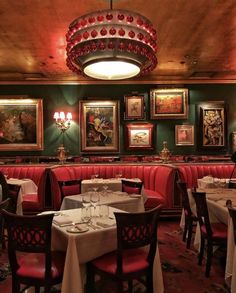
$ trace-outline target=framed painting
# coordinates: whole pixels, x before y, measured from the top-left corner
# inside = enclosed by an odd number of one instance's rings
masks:
[[[103,153],[112,152],[119,152],[119,115],[118,117],[119,109],[119,101],[93,100],[86,101],[80,101],[81,127],[81,152],[99,152]]]
[[[175,125],[175,140],[176,146],[194,146],[194,125],[190,125],[186,124],[187,125]]]
[[[209,101],[211,102],[200,103],[198,106],[198,119],[199,127],[198,140],[198,144],[200,149],[216,150],[225,149],[226,147],[226,135],[227,131],[226,118],[226,107],[224,102],[218,101]]]
[[[151,119],[187,119],[188,117],[188,90],[183,88],[177,88],[175,89],[152,89],[150,92],[150,97],[151,99],[150,104],[151,108],[150,111]]]
[[[43,150],[43,103],[42,99],[31,99],[26,96],[0,96],[0,151],[24,151]]]
[[[232,152],[236,152],[236,131],[233,131],[231,134],[231,146]]]
[[[144,95],[140,95],[138,94],[136,95],[126,95],[124,96],[125,108],[124,119],[127,120],[144,120],[145,118],[145,102]]]
[[[153,131],[154,125],[150,123],[130,123],[126,125],[126,146],[128,150],[153,150],[154,148],[154,142],[153,144],[154,139],[154,135]]]

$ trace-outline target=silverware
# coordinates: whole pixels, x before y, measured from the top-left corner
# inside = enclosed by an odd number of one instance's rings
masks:
[[[88,221],[84,222],[74,222],[76,223],[73,222],[59,225],[59,227],[63,227],[72,226],[80,224],[88,224]]]

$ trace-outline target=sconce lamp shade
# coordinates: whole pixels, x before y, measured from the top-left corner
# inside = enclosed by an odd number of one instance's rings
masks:
[[[55,112],[53,117],[55,120],[56,126],[63,132],[64,132],[70,127],[72,118],[72,114],[73,113],[69,112],[65,115],[65,113],[63,112]]]
[[[130,78],[139,75],[147,74],[155,68],[157,64],[156,49],[157,51],[156,31],[153,27],[152,23],[145,17],[139,14],[125,10],[105,10],[95,12],[79,17],[70,24],[69,29],[66,35],[67,45],[67,65],[74,73],[81,74],[97,79],[108,80],[118,80]]]

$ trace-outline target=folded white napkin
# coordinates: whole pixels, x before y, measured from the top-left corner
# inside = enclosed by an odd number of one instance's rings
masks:
[[[72,220],[69,219],[71,218],[64,216],[57,216],[54,220],[53,218],[53,223],[60,226],[60,225],[69,224],[71,223],[72,225]]]
[[[113,219],[107,218],[109,219],[100,219],[96,222],[96,226],[97,225],[104,228],[108,228],[116,225],[116,221]]]

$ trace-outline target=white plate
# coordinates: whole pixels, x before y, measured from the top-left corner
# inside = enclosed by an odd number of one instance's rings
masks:
[[[88,229],[90,228],[83,226],[85,227],[81,226],[76,225],[76,226],[71,227],[66,230],[67,232],[72,233],[84,233],[90,230]]]

